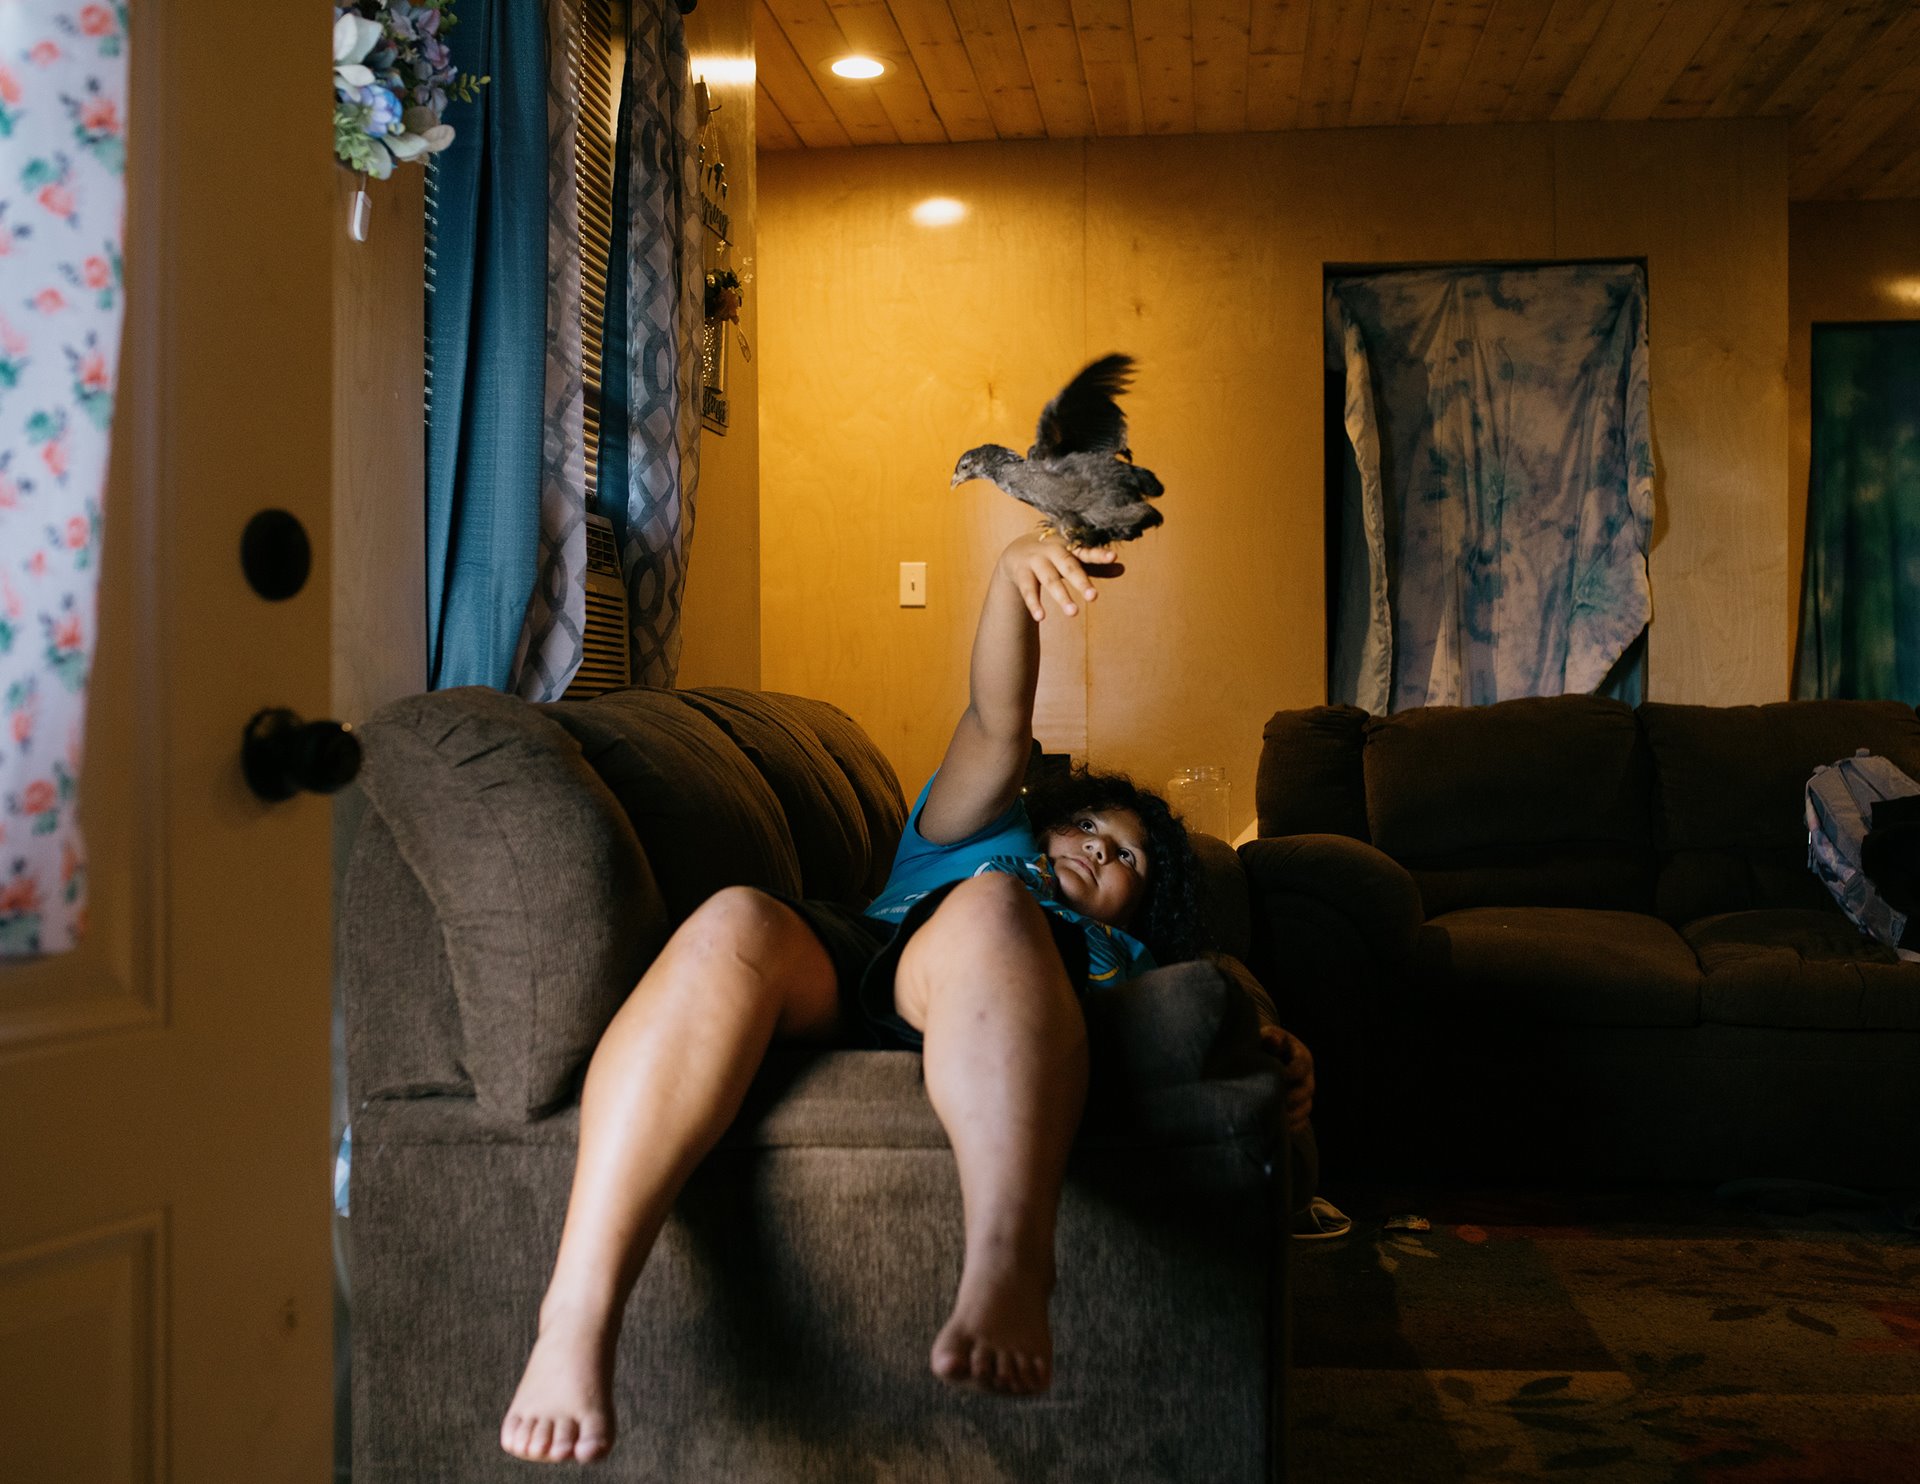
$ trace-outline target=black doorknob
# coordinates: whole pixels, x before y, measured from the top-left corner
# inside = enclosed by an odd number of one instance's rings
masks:
[[[284,708],[267,708],[255,714],[245,729],[242,759],[244,776],[253,792],[264,801],[283,801],[304,790],[328,795],[343,788],[356,777],[361,761],[360,744],[348,725],[332,720],[302,722],[295,712]]]

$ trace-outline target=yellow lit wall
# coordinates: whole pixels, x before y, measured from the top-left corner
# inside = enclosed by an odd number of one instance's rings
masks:
[[[703,430],[694,537],[683,602],[680,686],[731,685],[755,689],[760,683],[760,565],[758,361],[741,353],[740,336],[757,351],[760,287],[755,279],[756,213],[755,88],[753,78],[752,6],[734,3],[701,5],[685,18],[693,75],[704,80],[717,107],[706,129],[707,144],[725,164],[730,188],[723,204],[731,219],[731,264],[743,279],[745,294],[739,327],[731,326],[727,385],[731,413],[726,433]]]
[[[1049,621],[1038,727],[1043,741],[1156,784],[1189,763],[1228,767],[1236,828],[1250,821],[1261,726],[1272,710],[1324,700],[1321,285],[1326,264],[1642,257],[1649,266],[1656,499],[1650,685],[1654,698],[1719,703],[1779,698],[1786,640],[1786,134],[1777,120],[1368,130],[768,153],[760,173],[763,683],[833,700],[866,725],[913,790],[932,768],[965,695],[966,653],[982,584],[1000,544],[1029,523],[1028,511],[987,486],[946,487],[956,454],[988,439],[1024,449],[1040,406],[1086,359],[1116,349],[1139,356],[1141,377],[1127,404],[1136,456],[1164,479],[1166,525],[1129,550],[1131,567],[1081,625]],[[897,607],[898,563],[929,562],[929,606]],[[968,212],[949,226],[919,226],[911,211],[929,197],[953,198]]]

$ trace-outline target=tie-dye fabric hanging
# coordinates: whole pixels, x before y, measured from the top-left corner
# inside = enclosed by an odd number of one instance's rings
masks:
[[[1335,278],[1327,286],[1327,340],[1332,367],[1346,375],[1345,423],[1353,451],[1333,661],[1335,696],[1376,712],[1433,704],[1472,704],[1600,689],[1648,622],[1651,610],[1646,558],[1653,513],[1645,275],[1636,264],[1417,270]]]
[[[94,651],[104,492],[121,321],[127,42],[127,5],[18,0],[0,5],[0,370],[0,812],[0,956],[68,951],[83,935],[86,916],[85,854],[76,816],[89,675]]]
[[[581,328],[581,238],[576,183],[580,99],[578,58],[579,0],[548,0],[547,267],[544,416],[541,462],[538,566],[513,667],[512,690],[532,701],[556,700],[564,693],[583,657],[586,563],[584,411]]]
[[[676,677],[681,644],[681,605],[694,524],[699,456],[699,357],[703,319],[704,279],[698,187],[698,130],[682,16],[672,0],[636,0],[631,7],[623,126],[626,170],[627,492],[621,559],[629,596],[633,683],[671,687]]]

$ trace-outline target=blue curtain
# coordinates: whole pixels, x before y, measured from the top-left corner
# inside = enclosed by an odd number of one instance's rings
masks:
[[[1413,270],[1332,279],[1326,296],[1329,368],[1344,374],[1344,424],[1354,452],[1338,523],[1337,608],[1330,666],[1331,696],[1378,712],[1433,704],[1486,704],[1511,697],[1597,691],[1637,700],[1650,604],[1646,559],[1653,510],[1645,272],[1636,265],[1554,265],[1538,267]]]
[[[430,686],[508,686],[539,558],[546,349],[548,194],[547,45],[543,7],[525,0],[461,0],[458,25],[446,37],[459,71],[492,78],[472,103],[452,102],[445,118],[457,131],[452,145],[436,159],[432,284],[426,308],[432,375],[427,444],[427,630]]]
[[[1812,339],[1811,450],[1801,624],[1795,679],[1795,696],[1898,700],[1920,704],[1920,323],[1814,325]]]

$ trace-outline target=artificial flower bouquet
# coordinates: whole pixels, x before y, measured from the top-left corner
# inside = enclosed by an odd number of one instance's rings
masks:
[[[704,319],[711,323],[728,322],[738,324],[743,300],[741,282],[736,272],[729,267],[706,272],[704,287]]]
[[[334,7],[334,134],[336,155],[346,166],[376,179],[387,179],[396,164],[444,150],[455,136],[452,126],[440,122],[450,97],[471,102],[478,88],[491,79],[457,72],[442,34],[456,24],[451,0],[362,0]]]

